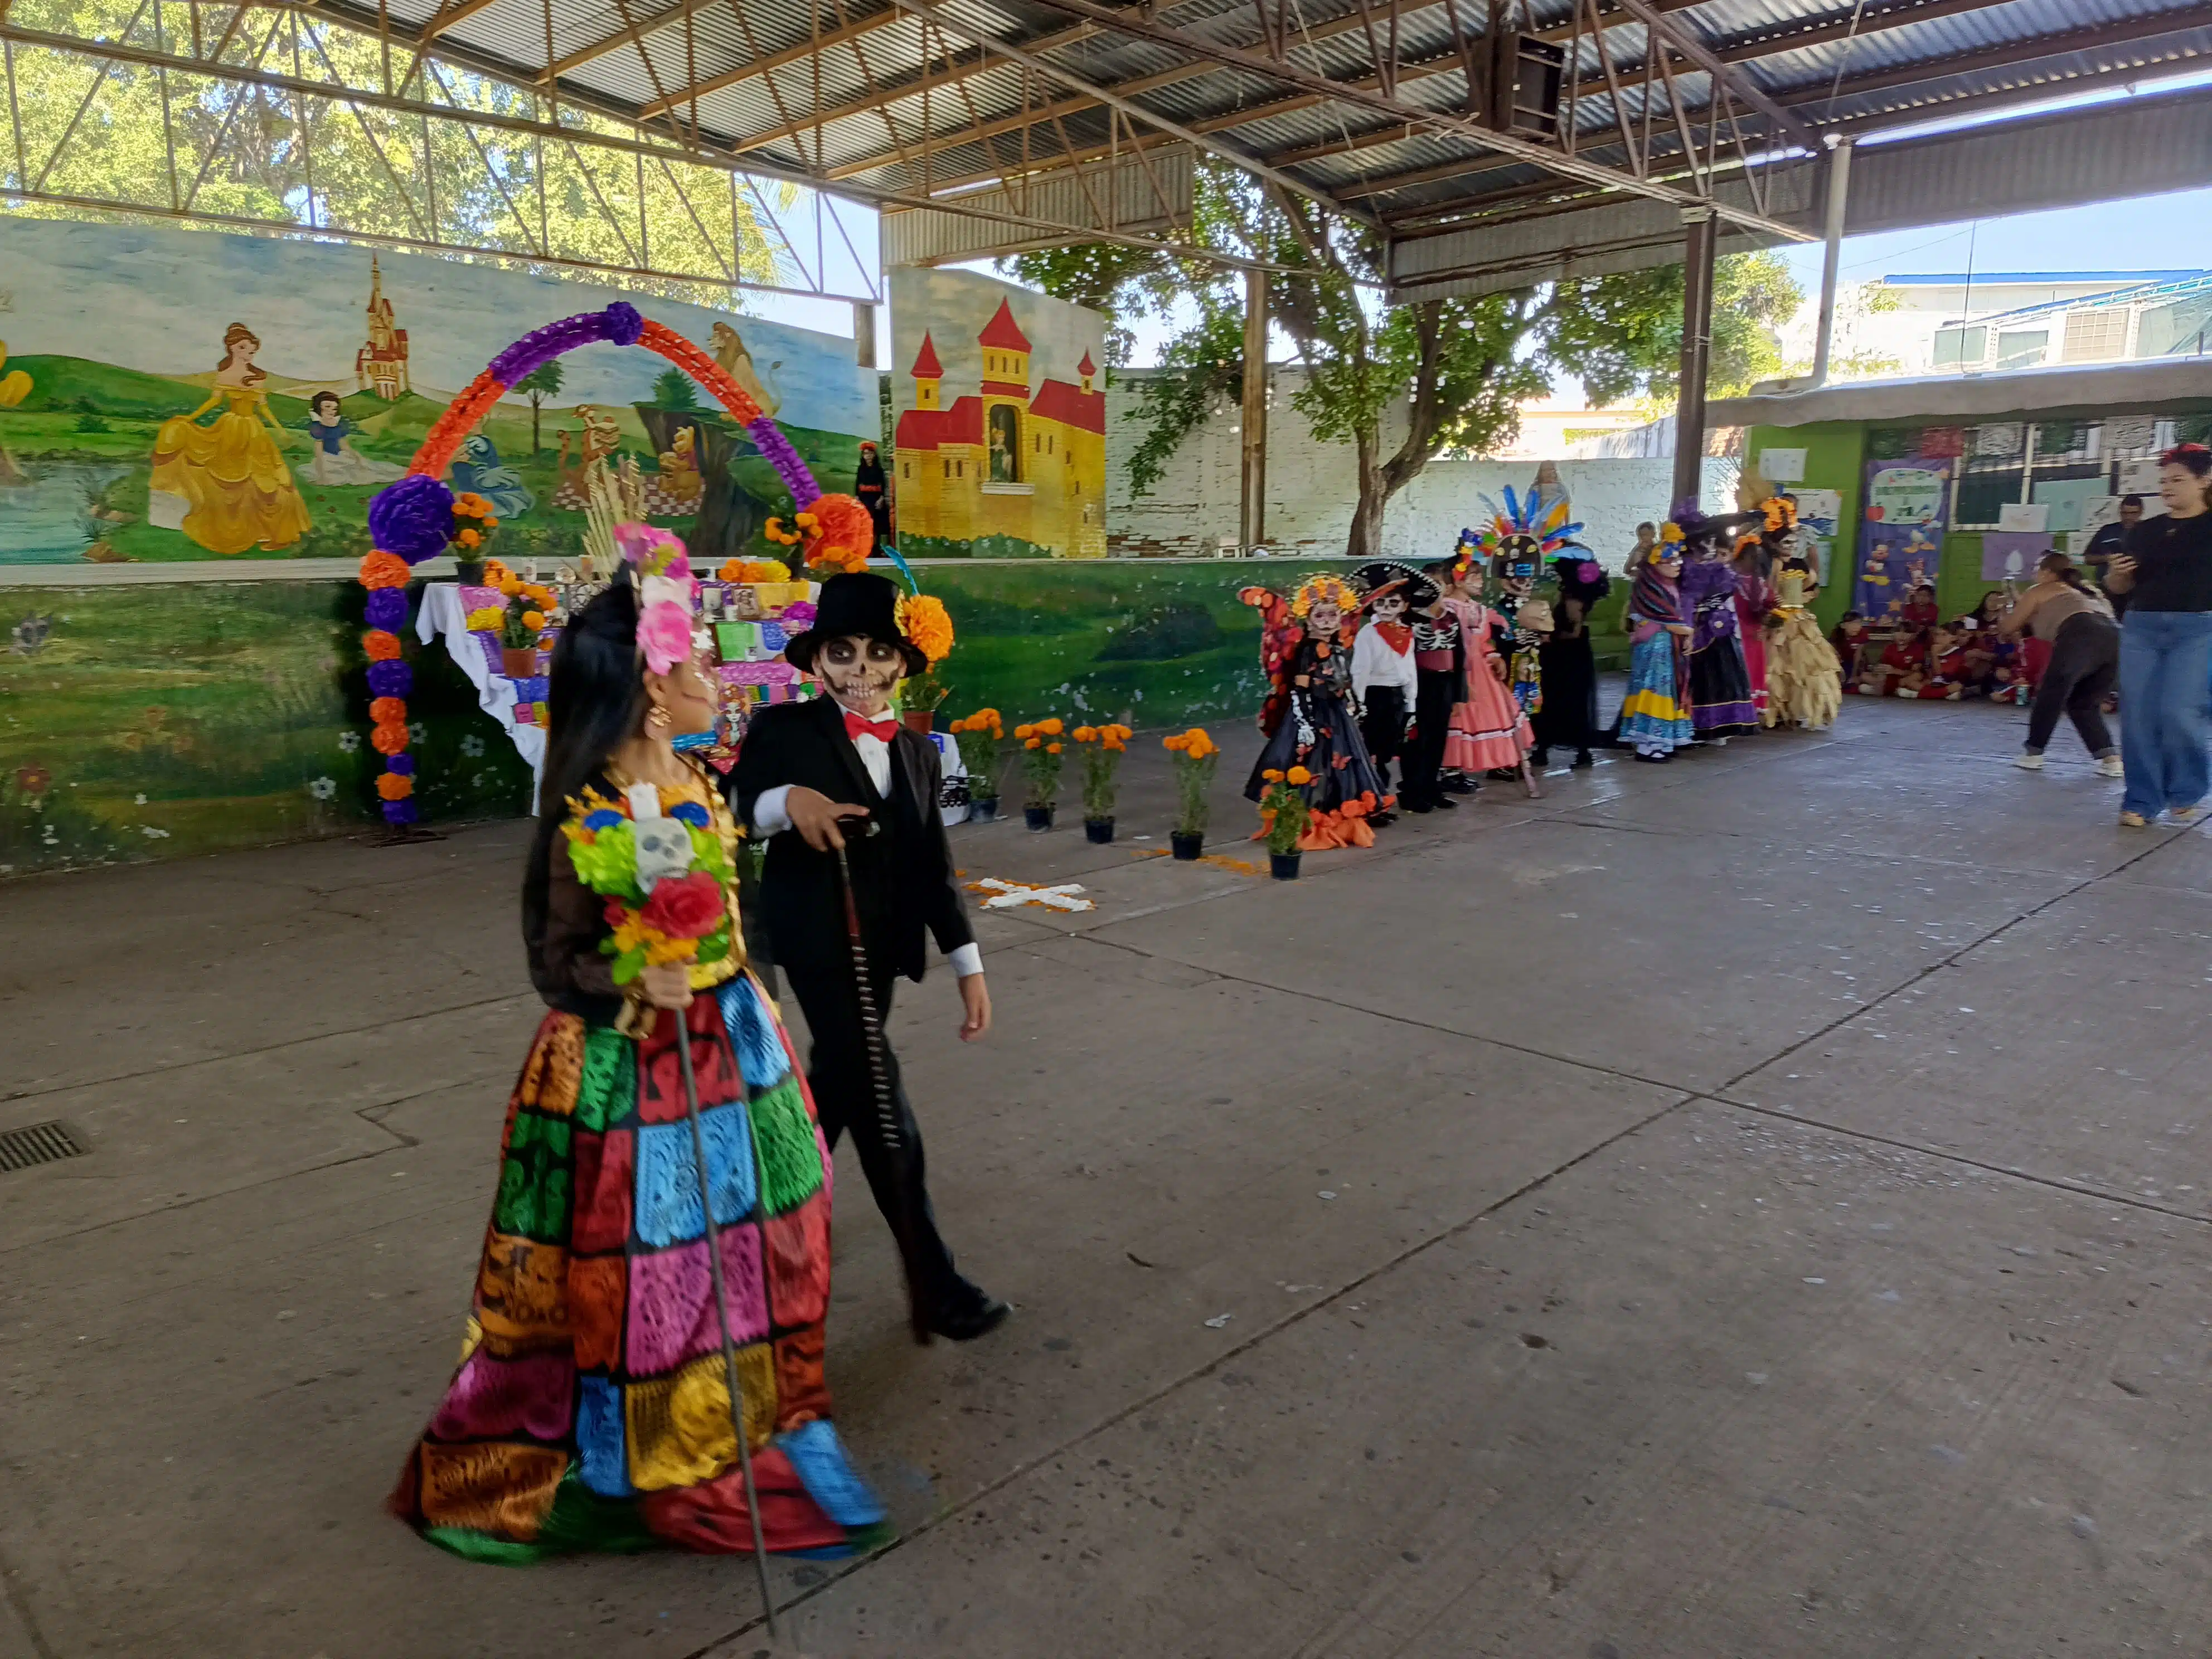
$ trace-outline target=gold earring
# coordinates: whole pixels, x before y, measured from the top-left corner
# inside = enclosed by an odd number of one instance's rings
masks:
[[[672,724],[672,717],[665,708],[656,705],[650,709],[647,717],[647,723],[656,730],[664,730]]]

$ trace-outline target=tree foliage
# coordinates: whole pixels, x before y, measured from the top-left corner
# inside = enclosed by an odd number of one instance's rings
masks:
[[[1211,162],[1199,169],[1192,235],[1201,246],[1277,267],[1267,278],[1270,318],[1295,343],[1305,378],[1291,401],[1318,440],[1348,444],[1356,458],[1359,489],[1346,550],[1358,557],[1379,552],[1382,514],[1389,500],[1441,454],[1490,453],[1516,434],[1520,404],[1547,393],[1557,374],[1579,376],[1595,399],[1672,393],[1681,340],[1680,268],[1470,297],[1428,300],[1386,307],[1379,297],[1381,244],[1363,227],[1330,219],[1309,203],[1273,191],[1235,168]],[[1174,314],[1182,322],[1127,416],[1144,428],[1129,464],[1135,492],[1149,491],[1186,435],[1238,398],[1243,374],[1243,274],[1210,262],[1105,245],[1085,245],[1016,258],[1001,267],[1043,291],[1105,311],[1124,340],[1137,317]],[[1713,390],[1730,391],[1780,366],[1774,330],[1800,298],[1784,265],[1771,255],[1747,255],[1721,261]]]

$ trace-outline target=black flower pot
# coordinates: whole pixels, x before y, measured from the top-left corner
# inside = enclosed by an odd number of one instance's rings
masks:
[[[1182,861],[1194,861],[1200,857],[1204,842],[1203,832],[1187,833],[1175,830],[1170,836],[1173,859]]]
[[[997,797],[971,799],[969,815],[969,822],[984,823],[995,821],[999,817],[1000,802]]]
[[[485,563],[483,560],[458,560],[457,564],[457,578],[461,586],[484,586]]]
[[[1298,878],[1302,854],[1295,851],[1288,854],[1270,853],[1271,874],[1277,880],[1293,880]]]
[[[1103,818],[1085,818],[1085,826],[1087,840],[1093,844],[1108,844],[1115,839],[1115,819],[1109,817]]]
[[[1026,826],[1033,832],[1047,831],[1053,829],[1055,810],[1052,805],[1025,805],[1024,810]]]

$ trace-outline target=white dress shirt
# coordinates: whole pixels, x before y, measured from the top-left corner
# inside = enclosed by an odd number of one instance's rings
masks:
[[[850,738],[874,789],[887,802],[892,794],[891,762],[889,744],[871,732],[864,732]],[[764,839],[793,827],[786,808],[791,784],[764,790],[756,799],[753,816],[754,832]],[[957,977],[963,979],[983,972],[979,945],[972,942],[957,947],[948,958]],[[865,720],[896,719],[888,712],[872,714],[854,710]]]

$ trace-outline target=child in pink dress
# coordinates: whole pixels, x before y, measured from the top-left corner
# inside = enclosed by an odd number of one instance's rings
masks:
[[[1535,743],[1532,725],[1506,683],[1506,664],[1498,643],[1509,629],[1505,619],[1478,599],[1455,561],[1444,561],[1429,568],[1444,589],[1443,604],[1459,618],[1466,644],[1465,696],[1454,708],[1443,764],[1472,779],[1494,769],[1520,769],[1531,796],[1539,793],[1526,767],[1526,757]]]

